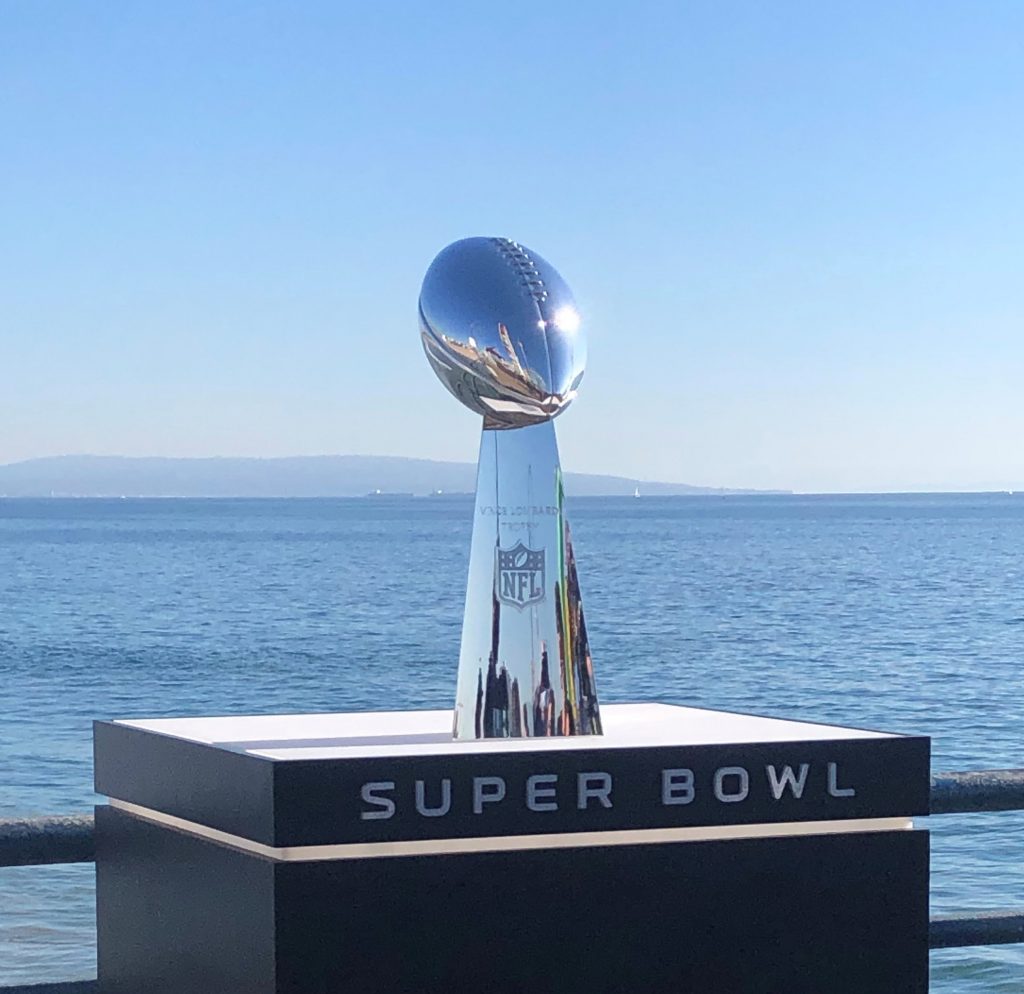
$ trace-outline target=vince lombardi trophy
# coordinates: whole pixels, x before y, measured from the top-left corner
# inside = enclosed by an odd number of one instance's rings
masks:
[[[420,339],[435,373],[454,396],[483,418],[469,569],[459,664],[454,726],[456,739],[601,734],[601,720],[569,526],[565,512],[561,470],[553,421],[574,399],[585,368],[586,345],[572,293],[554,268],[536,253],[507,238],[474,237],[452,243],[436,257],[425,276],[419,300]]]

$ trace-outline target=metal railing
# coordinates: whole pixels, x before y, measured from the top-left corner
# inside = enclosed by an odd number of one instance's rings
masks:
[[[80,863],[95,862],[93,815],[51,816],[28,819],[12,819],[0,820],[0,867]]]
[[[98,985],[96,980],[85,980],[68,982],[31,985],[27,986],[5,987],[0,988],[0,992],[4,994],[98,994]]]
[[[0,820],[0,867],[80,863],[95,861],[93,815],[77,815]],[[931,780],[930,814],[935,815],[1015,811],[1024,810],[1024,769],[938,773]],[[931,918],[929,933],[929,948],[939,949],[1001,944],[1024,943],[1024,912],[1023,908],[966,915],[942,915]],[[0,994],[97,994],[96,980],[0,988]]]

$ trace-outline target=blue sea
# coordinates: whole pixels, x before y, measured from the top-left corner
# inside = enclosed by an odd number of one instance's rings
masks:
[[[0,500],[0,817],[84,811],[92,806],[90,722],[97,717],[445,707],[452,704],[472,510],[469,497],[322,500]],[[935,770],[1024,767],[1024,496],[1010,495],[577,498],[570,507],[599,691],[603,701],[656,700],[932,735]],[[95,976],[92,866],[0,869],[0,985]],[[1024,812],[929,819],[933,837],[933,909],[942,913],[1024,905]],[[933,953],[933,990],[945,994],[1024,991],[1024,946]]]

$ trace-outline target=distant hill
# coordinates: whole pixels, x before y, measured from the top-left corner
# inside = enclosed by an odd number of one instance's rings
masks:
[[[344,455],[270,458],[206,458],[114,457],[85,455],[52,457],[0,465],[0,496],[281,497],[336,497],[361,496],[376,492],[417,494],[474,492],[476,465],[396,457]],[[630,496],[638,487],[641,495],[678,495],[758,493],[751,490],[729,490],[601,475],[566,473],[566,490],[577,496]]]

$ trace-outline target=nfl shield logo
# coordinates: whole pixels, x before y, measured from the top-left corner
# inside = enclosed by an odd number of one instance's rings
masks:
[[[497,549],[497,596],[500,601],[518,608],[543,600],[545,595],[545,549],[531,550],[520,541],[510,549]]]

